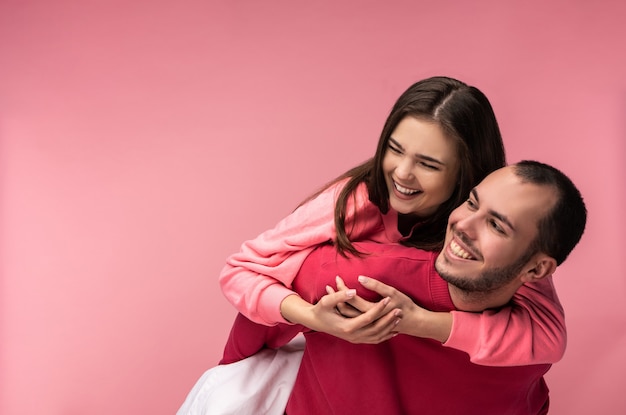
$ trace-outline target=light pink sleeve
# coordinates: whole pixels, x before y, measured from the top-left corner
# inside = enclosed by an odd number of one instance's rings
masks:
[[[556,293],[551,276],[535,282],[523,285],[514,296],[511,305],[498,310],[488,310],[482,313],[476,313],[453,311],[453,327],[449,338],[443,345],[467,352],[473,363],[490,366],[509,366],[554,363],[561,359],[565,351],[567,339],[564,312]]]
[[[279,323],[287,323],[280,313],[280,304],[286,296],[296,294],[291,289],[291,285],[302,263],[315,246],[334,239],[336,234],[334,219],[334,209],[336,197],[344,184],[340,183],[327,189],[317,197],[303,205],[278,223],[276,227],[263,233],[256,238],[245,242],[239,252],[229,257],[220,275],[219,280],[224,295],[235,307],[240,312],[253,321],[265,325],[275,325]],[[357,195],[357,209],[376,209],[367,199],[365,188],[361,188]],[[347,221],[352,219],[351,211],[354,204],[349,202],[348,207]]]

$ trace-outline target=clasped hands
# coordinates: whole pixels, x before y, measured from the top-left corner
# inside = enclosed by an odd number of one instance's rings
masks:
[[[323,331],[353,343],[377,344],[390,339],[400,333],[409,333],[408,329],[410,325],[409,320],[414,320],[421,313],[428,311],[416,305],[411,298],[394,288],[372,278],[361,276],[357,279],[364,287],[379,294],[383,298],[377,302],[368,301],[356,294],[356,290],[348,288],[338,275],[336,281],[336,290],[329,286],[326,287],[327,295],[323,296],[314,307],[318,322],[322,324],[318,331]]]

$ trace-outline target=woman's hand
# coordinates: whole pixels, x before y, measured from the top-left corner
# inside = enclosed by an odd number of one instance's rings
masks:
[[[414,303],[412,299],[398,290],[375,279],[359,275],[358,281],[366,288],[377,293],[383,297],[389,299],[388,308],[401,310],[402,319],[397,323],[396,332],[424,338],[430,338],[444,342],[448,339],[452,328],[452,314],[448,312],[433,312],[423,308]],[[361,313],[367,313],[377,304],[366,300],[355,294],[349,297],[345,302],[337,304],[337,309],[343,316],[355,318]],[[350,290],[338,275],[336,279],[338,292],[346,292]],[[327,292],[334,292],[331,287],[327,287]]]
[[[337,306],[355,297],[356,290],[348,290],[333,292],[322,297],[316,304],[312,305],[297,295],[291,295],[285,298],[281,304],[281,312],[285,319],[293,323],[301,324],[313,330],[326,333],[353,343],[377,344],[388,340],[397,334],[396,327],[401,320],[401,310],[389,307],[390,298],[384,298],[376,303],[372,303],[368,310],[354,317],[346,317],[339,312]]]
[[[364,299],[354,293],[346,302],[338,303],[337,308],[340,314],[346,317],[356,317],[371,309],[376,303]],[[346,291],[350,290],[340,276],[336,276],[336,286],[338,291]],[[327,293],[330,294],[335,292],[331,286],[326,286]]]

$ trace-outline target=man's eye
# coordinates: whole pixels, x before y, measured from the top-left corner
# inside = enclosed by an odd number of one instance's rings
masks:
[[[505,234],[505,232],[503,228],[494,220],[492,220],[491,219],[490,224],[497,232],[501,234]]]

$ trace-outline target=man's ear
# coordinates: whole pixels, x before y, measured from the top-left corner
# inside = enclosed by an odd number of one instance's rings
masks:
[[[555,259],[543,253],[539,253],[530,260],[521,278],[522,282],[532,282],[553,274],[557,268],[557,264]]]

